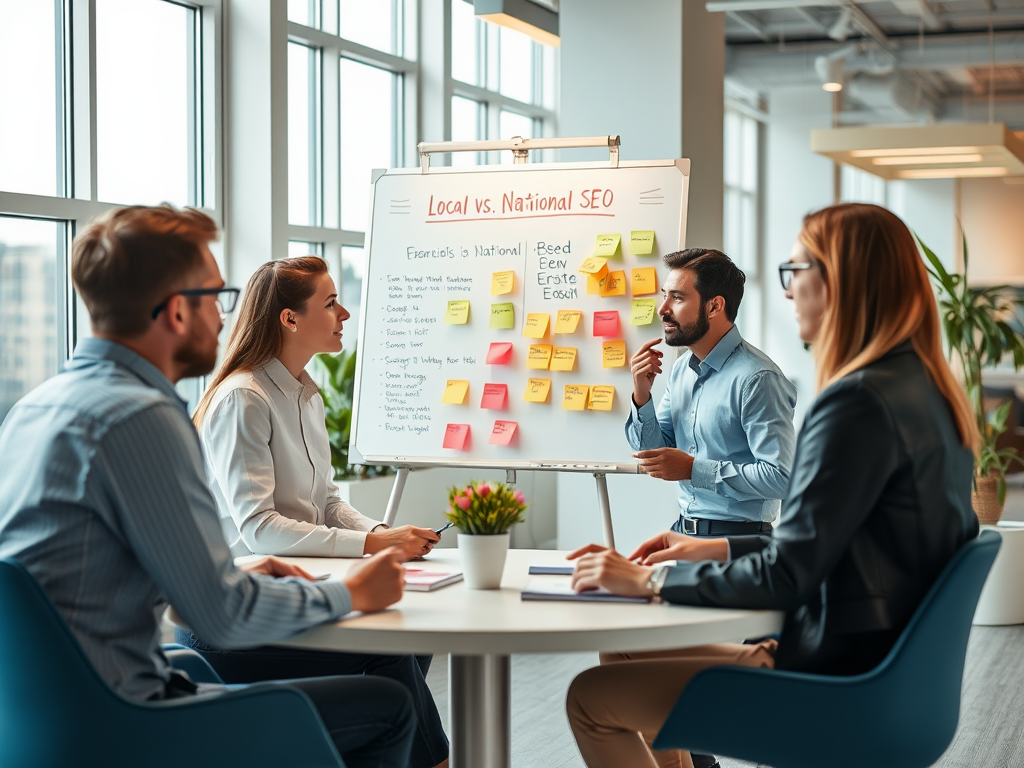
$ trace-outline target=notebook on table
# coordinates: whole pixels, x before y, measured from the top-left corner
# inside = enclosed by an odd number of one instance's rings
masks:
[[[570,579],[531,579],[521,593],[521,600],[556,601],[596,602],[650,603],[651,597],[635,597],[614,594],[603,589],[581,592],[576,592],[571,586]]]
[[[529,566],[529,575],[572,575],[574,568],[574,564],[558,565],[542,565],[534,564]]]
[[[405,567],[405,591],[432,591],[458,582],[463,579],[463,573],[455,571],[428,570],[415,567]]]

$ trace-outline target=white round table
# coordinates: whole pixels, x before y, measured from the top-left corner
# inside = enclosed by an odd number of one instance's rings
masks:
[[[997,531],[1002,537],[1002,543],[980,596],[973,623],[977,625],[1011,625],[1024,623],[1024,522],[1002,521],[995,525],[984,525],[981,529]]]
[[[278,645],[330,651],[348,651],[387,654],[449,653],[449,714],[452,768],[509,768],[510,764],[510,654],[518,653],[637,651],[690,646],[764,636],[780,630],[783,614],[776,612],[645,604],[521,601],[520,592],[530,578],[564,579],[569,577],[527,575],[530,564],[565,564],[565,553],[547,550],[510,550],[500,590],[468,590],[463,581],[433,592],[405,592],[402,600],[386,612],[351,617],[336,623],[322,625]],[[311,571],[342,576],[355,560],[320,558],[285,558]],[[434,550],[422,567],[461,571],[457,550]]]

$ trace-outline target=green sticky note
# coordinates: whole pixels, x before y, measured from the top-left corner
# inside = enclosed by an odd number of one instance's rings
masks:
[[[632,325],[647,325],[652,323],[654,319],[656,307],[656,299],[633,299],[632,303],[631,322]]]
[[[620,248],[620,234],[597,234],[596,244],[592,256],[605,258],[618,256]]]
[[[655,231],[631,231],[630,240],[630,253],[634,255],[651,255],[653,251],[655,239]]]
[[[496,303],[491,305],[490,326],[491,329],[514,329],[514,304],[510,303]]]

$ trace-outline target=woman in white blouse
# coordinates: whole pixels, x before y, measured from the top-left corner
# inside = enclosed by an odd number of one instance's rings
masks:
[[[274,261],[260,266],[250,280],[222,364],[194,414],[206,458],[208,477],[221,514],[222,528],[234,554],[359,557],[395,546],[409,559],[428,553],[439,538],[432,530],[410,526],[392,528],[363,515],[341,499],[334,483],[323,402],[317,387],[304,368],[316,353],[341,351],[343,322],[351,316],[338,302],[336,289],[323,258],[311,256]],[[431,657],[330,653],[268,647],[244,651],[223,651],[211,647],[187,630],[179,630],[178,641],[202,653],[227,683],[345,674],[374,674],[394,678],[411,690],[418,709],[419,725],[411,759],[413,768],[447,767],[448,743],[425,678]]]

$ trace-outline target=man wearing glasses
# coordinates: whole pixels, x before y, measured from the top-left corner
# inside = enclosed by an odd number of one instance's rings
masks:
[[[183,378],[205,375],[214,369],[224,314],[233,310],[239,291],[226,286],[208,244],[218,235],[214,222],[200,211],[162,206],[119,209],[91,224],[74,244],[71,277],[90,314],[93,336],[79,343],[65,370],[30,393],[11,410],[0,429],[0,556],[18,559],[49,594],[102,678],[120,695],[141,701],[222,692],[223,686],[197,686],[183,673],[171,668],[159,645],[160,618],[169,601],[195,632],[219,647],[235,648],[273,643],[356,610],[377,611],[401,599],[402,569],[393,550],[385,550],[352,569],[345,582],[316,582],[303,570],[272,557],[236,569],[221,530],[217,509],[206,483],[198,436],[173,386]],[[347,766],[405,766],[415,728],[414,710],[407,690],[389,679],[366,677],[335,677],[291,682],[311,697]]]

